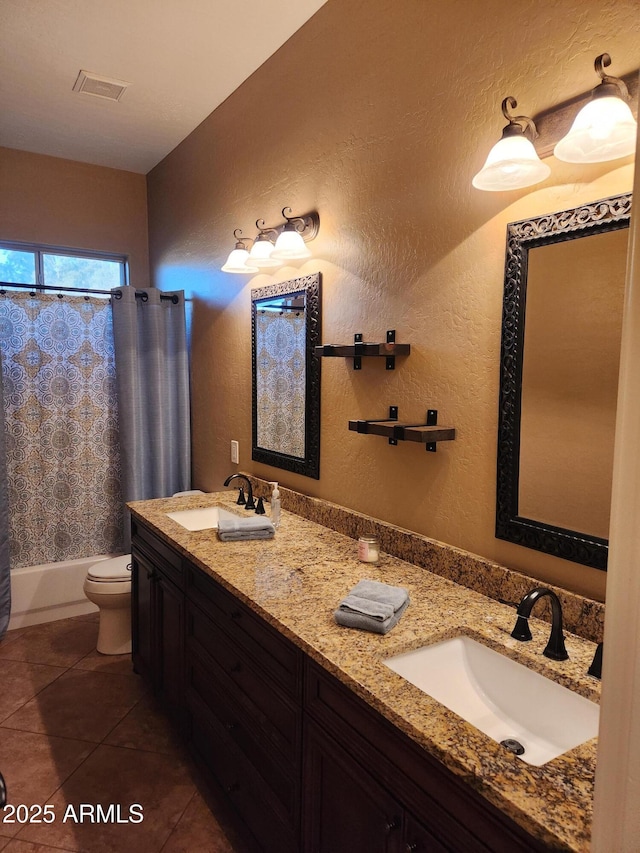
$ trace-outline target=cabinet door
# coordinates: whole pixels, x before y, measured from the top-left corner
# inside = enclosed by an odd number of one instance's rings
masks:
[[[153,613],[155,601],[155,592],[157,571],[153,564],[146,557],[136,550],[132,550],[132,654],[134,669],[141,676],[155,689],[156,683],[156,655],[157,645],[154,634],[154,620]]]
[[[161,572],[157,570],[153,613],[157,643],[156,688],[164,708],[178,725],[182,720],[184,704],[184,595]]]
[[[404,836],[403,849],[404,853],[451,853],[451,848],[444,847],[433,835],[429,830],[410,815],[406,815],[404,823]]]
[[[377,781],[319,728],[310,722],[305,730],[306,745],[305,750],[304,787],[305,853],[355,853],[361,851],[368,853],[402,853],[402,808]]]

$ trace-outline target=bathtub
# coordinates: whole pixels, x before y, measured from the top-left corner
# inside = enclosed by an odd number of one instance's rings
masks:
[[[97,555],[73,560],[23,567],[11,571],[12,610],[8,630],[94,612],[99,609],[85,598],[83,586],[89,566],[116,555]]]

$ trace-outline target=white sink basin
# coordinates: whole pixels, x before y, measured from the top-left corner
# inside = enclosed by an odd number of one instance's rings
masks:
[[[234,514],[216,506],[213,507],[197,508],[167,513],[168,517],[175,521],[190,531],[196,531],[206,529],[214,529],[218,527],[218,522],[220,518],[233,518]]]
[[[499,743],[505,740],[515,740],[525,749],[520,758],[531,765],[540,766],[561,754],[598,735],[599,705],[480,643],[466,636],[458,636],[408,653],[395,656],[384,661],[387,666]]]

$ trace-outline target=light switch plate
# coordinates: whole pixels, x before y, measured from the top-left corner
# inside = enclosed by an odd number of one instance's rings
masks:
[[[231,462],[235,464],[239,464],[239,442],[235,440],[231,440]]]

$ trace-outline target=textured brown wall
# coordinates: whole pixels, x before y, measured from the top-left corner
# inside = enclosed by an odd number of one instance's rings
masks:
[[[631,161],[579,169],[550,160],[553,176],[539,188],[504,194],[479,193],[470,183],[503,126],[499,103],[507,95],[516,96],[521,112],[532,114],[595,86],[593,59],[605,49],[613,55],[612,73],[625,74],[639,66],[637,0],[454,0],[439,4],[416,0],[332,0],[148,176],[151,263],[154,282],[162,287],[185,287],[194,297],[192,335],[194,486],[215,490],[234,469],[229,460],[229,440],[240,440],[240,468],[461,547],[571,589],[603,598],[604,574],[494,539],[497,408],[505,227],[509,222],[632,189]],[[385,372],[383,361],[367,361],[356,374],[347,360],[325,359],[322,366],[321,480],[314,481],[251,462],[250,289],[318,270],[323,274],[323,341],[342,344],[361,331],[367,340],[382,339],[387,328],[396,328],[398,341],[412,343],[411,356],[398,362],[395,372]],[[269,276],[240,277],[220,273],[236,227],[254,235],[256,217],[275,224],[285,204],[300,212],[316,208],[322,218],[312,260]],[[385,440],[348,432],[348,419],[384,417],[390,404],[399,405],[401,418],[421,420],[427,407],[437,407],[441,423],[457,427],[457,440],[428,455],[416,445],[389,446]]]
[[[73,248],[126,254],[129,258],[131,284],[142,287],[149,286],[146,193],[146,180],[144,175],[0,147],[0,240],[21,241]]]

